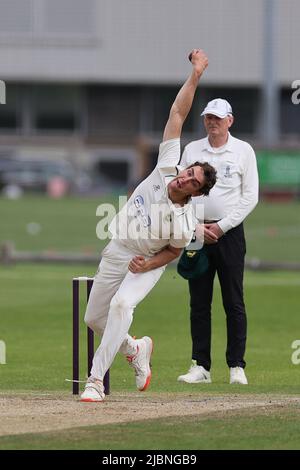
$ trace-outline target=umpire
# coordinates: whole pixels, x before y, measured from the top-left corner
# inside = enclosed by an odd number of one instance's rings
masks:
[[[189,279],[191,332],[192,340],[192,364],[187,374],[178,377],[178,381],[190,383],[211,383],[211,307],[215,274],[218,274],[227,324],[227,342],[226,359],[230,372],[230,383],[248,384],[244,369],[246,364],[244,358],[246,343],[247,321],[243,295],[243,284],[244,262],[246,249],[243,225],[243,221],[258,203],[258,177],[255,153],[249,144],[232,136],[229,132],[234,120],[231,106],[226,100],[218,98],[209,102],[202,113],[207,137],[190,143],[185,147],[180,164],[185,168],[196,161],[211,163],[217,171],[217,182],[207,198],[194,197],[194,204],[204,204],[204,242],[203,251],[208,261],[208,266],[205,272],[195,279]]]

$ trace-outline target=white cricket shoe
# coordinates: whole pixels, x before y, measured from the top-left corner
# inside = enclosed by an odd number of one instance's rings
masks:
[[[134,368],[136,379],[136,384],[137,388],[141,391],[145,391],[148,387],[150,383],[151,379],[151,366],[150,362],[151,356],[153,349],[153,340],[149,337],[145,336],[142,338],[137,340],[137,351],[135,355],[130,356],[126,356],[128,362],[130,366]]]
[[[95,379],[90,377],[87,382],[85,386],[85,389],[81,395],[81,397],[80,401],[85,402],[102,402],[105,398],[103,382],[100,380]]]
[[[196,361],[192,359],[192,364],[187,374],[183,375],[181,375],[176,379],[180,382],[184,382],[193,384],[194,383],[211,383],[211,376],[209,371],[208,371],[202,366],[197,365]]]
[[[247,378],[245,374],[244,369],[241,367],[231,367],[230,370],[230,384],[241,384],[245,385],[248,384]]]

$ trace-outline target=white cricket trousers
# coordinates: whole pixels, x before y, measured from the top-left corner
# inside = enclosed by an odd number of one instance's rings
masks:
[[[133,317],[134,308],[150,292],[165,270],[165,266],[143,273],[132,274],[128,269],[129,261],[138,254],[133,252],[116,240],[111,240],[102,253],[102,257],[91,291],[84,320],[87,325],[97,334],[102,336],[100,345],[96,351],[93,360],[91,375],[95,378],[102,380],[105,374],[110,367],[118,351],[126,355],[133,355],[136,351],[136,342],[128,333]]]

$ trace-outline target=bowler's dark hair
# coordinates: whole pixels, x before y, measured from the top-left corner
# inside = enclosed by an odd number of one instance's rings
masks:
[[[209,193],[212,188],[215,184],[217,179],[217,173],[214,167],[212,166],[207,162],[202,163],[198,162],[196,162],[186,168],[191,168],[195,166],[199,166],[203,168],[203,170],[205,178],[205,183],[201,189],[200,190],[201,194],[205,196],[209,195]]]

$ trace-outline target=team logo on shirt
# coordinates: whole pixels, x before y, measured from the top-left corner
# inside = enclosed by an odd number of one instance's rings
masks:
[[[227,178],[232,178],[231,168],[228,164],[225,169],[224,177]]]
[[[144,206],[144,200],[142,196],[141,195],[137,195],[134,200],[134,204],[137,209],[137,216],[141,217],[143,226],[146,227],[150,226],[151,224],[151,219],[147,213],[146,214],[146,210]]]
[[[144,206],[144,200],[142,196],[140,195],[139,195],[135,197],[134,202],[135,206],[138,208],[142,206],[143,204]]]

